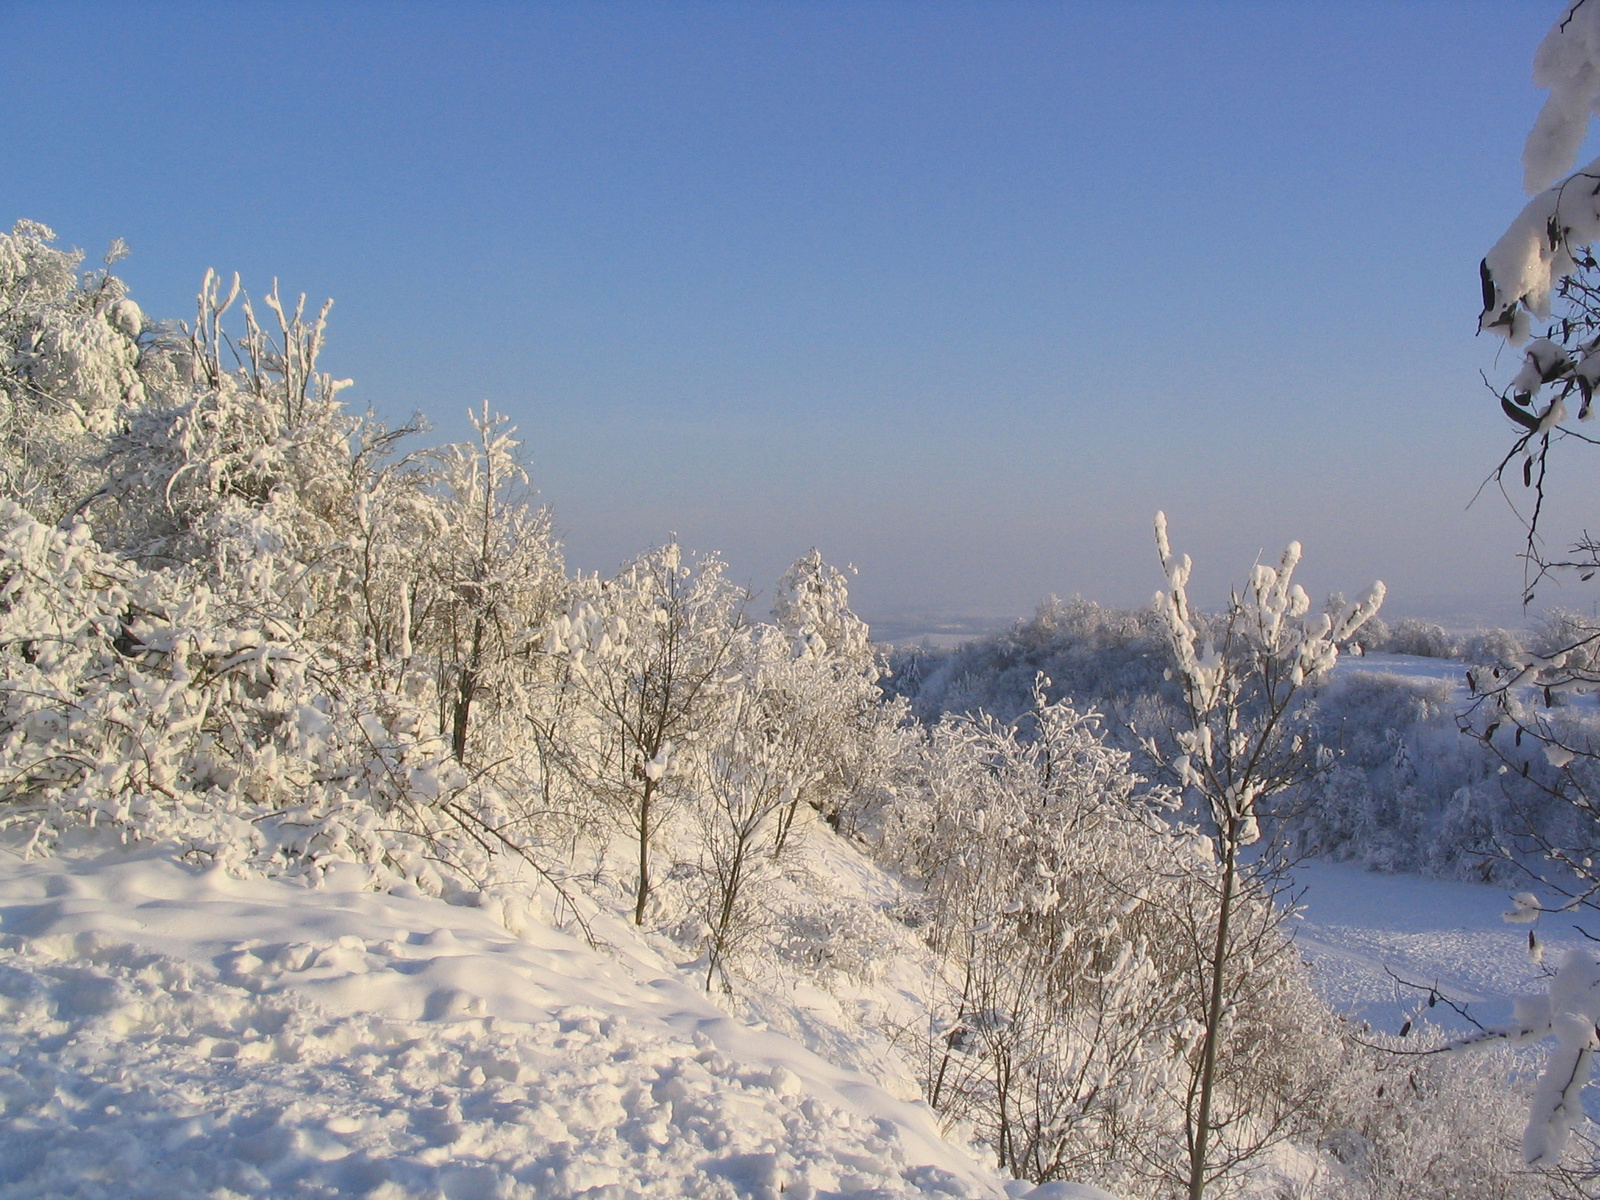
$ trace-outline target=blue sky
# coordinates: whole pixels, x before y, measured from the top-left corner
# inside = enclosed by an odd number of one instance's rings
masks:
[[[151,314],[186,318],[206,267],[336,300],[326,367],[357,382],[346,398],[393,416],[421,409],[449,437],[483,398],[515,419],[574,566],[604,570],[675,531],[687,547],[719,550],[759,590],[811,544],[860,570],[854,592],[864,616],[1021,614],[1048,592],[1143,604],[1159,583],[1148,523],[1164,507],[1209,599],[1292,536],[1304,541],[1312,591],[1390,583],[1392,614],[1516,620],[1518,527],[1497,494],[1465,506],[1510,437],[1477,373],[1503,378],[1509,359],[1473,333],[1477,260],[1520,206],[1520,143],[1542,99],[1529,82],[1529,60],[1559,3],[1253,4],[676,4],[6,5],[0,72],[7,142],[0,220],[40,219],[95,257],[117,235],[135,252],[117,268]],[[1559,520],[1583,524],[1582,488],[1557,497]]]

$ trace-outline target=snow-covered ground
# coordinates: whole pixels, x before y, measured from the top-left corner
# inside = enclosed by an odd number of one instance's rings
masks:
[[[1547,988],[1546,968],[1529,957],[1528,926],[1507,924],[1501,915],[1514,907],[1503,887],[1374,873],[1352,863],[1308,862],[1294,870],[1302,910],[1294,924],[1296,941],[1312,966],[1319,990],[1337,1006],[1392,1034],[1427,994],[1398,980],[1436,989],[1453,1000],[1470,1004],[1473,1015],[1491,1025],[1509,1020],[1511,997]],[[1587,943],[1570,919],[1547,913],[1536,928],[1545,960],[1555,965],[1567,948]],[[1428,1015],[1435,1023],[1450,1025],[1448,1009],[1436,1007]]]
[[[1364,656],[1341,655],[1334,668],[1334,677],[1359,672],[1397,675],[1408,679],[1445,680],[1459,688],[1464,697],[1466,693],[1466,678],[1467,664],[1455,660],[1413,655],[1372,653]]]
[[[598,913],[593,927],[601,948],[521,912],[369,890],[366,868],[335,869],[319,888],[195,869],[156,849],[23,859],[0,852],[0,1197],[368,1196],[380,1200],[408,1197],[650,1197],[1002,1196],[1007,1185],[964,1149],[943,1140],[930,1110],[756,1022],[727,1015],[702,992],[700,966],[674,964],[665,947]],[[1436,988],[1491,1023],[1507,1018],[1509,997],[1546,986],[1527,952],[1527,928],[1500,919],[1511,904],[1503,888],[1370,873],[1350,864],[1302,864],[1297,938],[1321,989],[1337,1005],[1392,1033],[1424,996],[1395,979]],[[869,891],[883,881],[843,848],[827,868],[842,888]],[[1569,920],[1546,916],[1538,931],[1550,958],[1583,941]],[[837,1060],[873,1061],[865,1043],[851,1055],[801,1030],[799,1036]],[[827,1010],[822,993],[788,997],[800,1014]],[[1050,1184],[1053,1200],[1096,1195]],[[820,1018],[837,1044],[847,1026]]]
[[[940,1136],[931,1112],[819,1058],[787,1038],[726,1016],[667,964],[621,942],[600,953],[578,938],[533,921],[513,935],[491,910],[363,890],[367,872],[353,866],[318,889],[191,868],[158,851],[26,862],[0,850],[0,1193],[7,1197],[341,1196],[458,1198],[680,1196],[793,1198],[833,1194],[999,1196],[1003,1181]]]

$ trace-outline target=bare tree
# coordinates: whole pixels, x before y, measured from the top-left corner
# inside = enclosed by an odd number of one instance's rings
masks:
[[[543,748],[575,790],[592,796],[622,824],[635,844],[637,867],[633,918],[642,925],[652,891],[652,846],[679,804],[687,775],[676,758],[684,748],[714,726],[736,683],[747,627],[744,616],[745,592],[727,582],[720,560],[710,557],[688,566],[678,546],[672,544],[639,557],[613,579],[590,587],[590,595],[553,624],[545,649],[565,659],[564,703],[535,723]]]
[[[702,876],[706,885],[702,899],[702,914],[707,926],[707,991],[719,976],[727,987],[730,961],[760,929],[760,894],[793,842],[783,816],[812,779],[807,745],[765,711],[758,682],[739,693],[699,767],[699,798],[695,808],[699,826]]]

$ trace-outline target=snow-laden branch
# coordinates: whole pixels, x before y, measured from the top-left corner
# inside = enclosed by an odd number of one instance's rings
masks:
[[[1526,140],[1522,158],[1525,190],[1531,195],[1544,189],[1570,169],[1587,133],[1590,116],[1600,110],[1600,5],[1588,0],[1575,0],[1546,36],[1534,55],[1533,83],[1551,92]]]
[[[1584,1115],[1581,1094],[1591,1075],[1595,1049],[1600,1048],[1600,961],[1582,948],[1568,951],[1545,993],[1522,996],[1514,1000],[1512,1021],[1453,1044],[1457,1049],[1497,1041],[1521,1046],[1553,1038],[1555,1045],[1535,1088],[1522,1143],[1524,1162],[1533,1167],[1557,1166],[1575,1125]],[[1537,915],[1537,906],[1518,896],[1516,909],[1505,918],[1519,924],[1530,909]]]
[[[1290,729],[1286,718],[1300,689],[1324,676],[1337,662],[1338,648],[1378,611],[1385,595],[1384,585],[1378,581],[1363,600],[1311,615],[1309,596],[1292,578],[1303,552],[1298,542],[1289,543],[1276,567],[1257,563],[1244,594],[1234,594],[1220,625],[1221,644],[1191,608],[1187,592],[1193,561],[1172,552],[1164,512],[1155,519],[1156,544],[1168,584],[1154,599],[1172,652],[1174,674],[1183,691],[1189,726],[1174,735],[1180,752],[1167,763],[1180,785],[1195,787],[1208,801],[1219,830],[1235,830],[1242,846],[1259,838],[1255,802],[1296,783],[1313,765],[1309,743]]]

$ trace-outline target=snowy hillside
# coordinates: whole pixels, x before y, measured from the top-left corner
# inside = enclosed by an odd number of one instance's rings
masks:
[[[635,940],[604,954],[537,921],[513,935],[486,910],[364,890],[369,873],[351,863],[317,889],[184,866],[159,850],[26,861],[0,851],[0,1096],[0,1185],[7,1196],[365,1195],[378,1197],[759,1196],[841,1194],[998,1196],[1001,1180],[941,1137],[930,1109],[894,1098],[860,1074],[833,1067],[786,1038],[730,1018]]]
[[[696,963],[674,965],[626,923],[594,914],[601,950],[524,912],[370,890],[370,871],[351,863],[329,872],[319,887],[198,869],[161,850],[99,848],[31,861],[0,850],[0,1193],[7,1197],[370,1196],[518,1197],[621,1196],[798,1197],[854,1194],[983,1197],[1028,1195],[941,1136],[934,1113],[756,1023],[731,1017],[705,997]],[[1420,999],[1396,988],[1388,971],[1434,984],[1500,1018],[1495,1002],[1539,984],[1520,935],[1498,919],[1506,897],[1492,887],[1374,875],[1343,864],[1309,864],[1299,876],[1306,886],[1297,939],[1329,1001],[1391,1029]],[[1091,1200],[1103,1192],[1054,1183],[1038,1191],[1052,1200]],[[844,889],[852,855],[840,846],[831,866]],[[856,1055],[877,1053],[863,1032]]]

